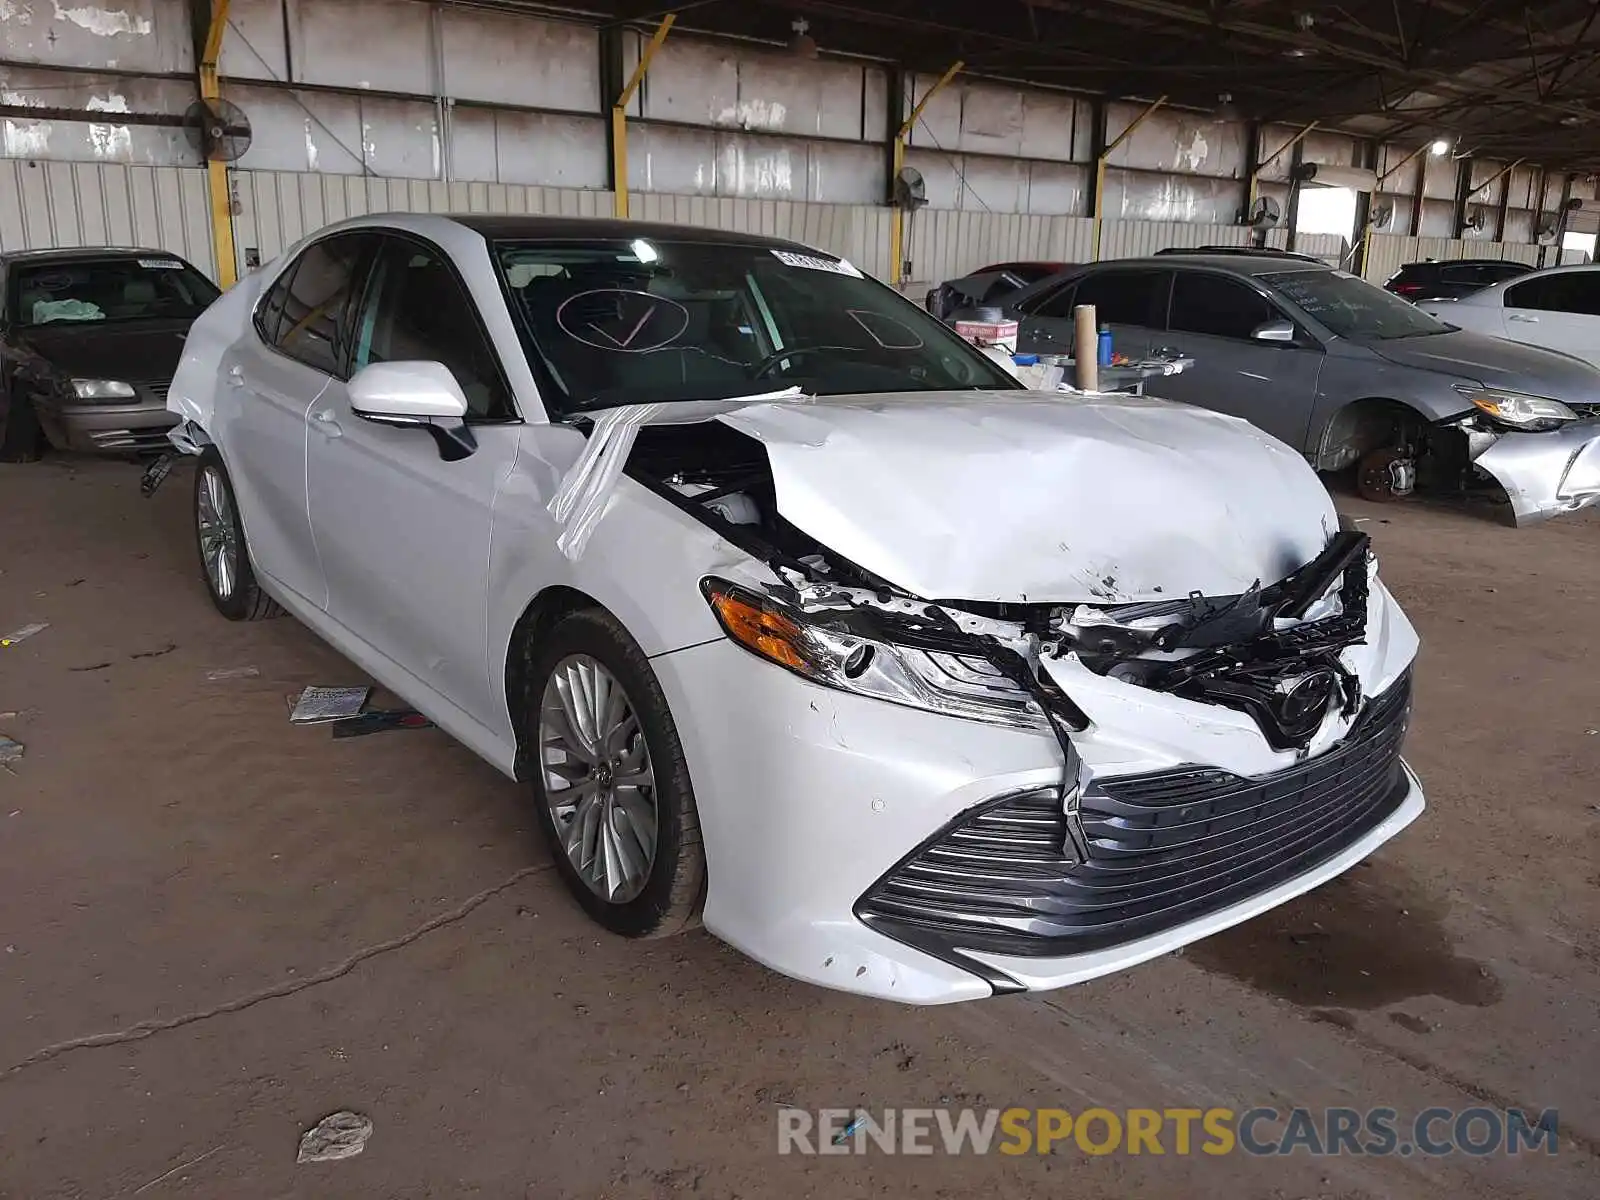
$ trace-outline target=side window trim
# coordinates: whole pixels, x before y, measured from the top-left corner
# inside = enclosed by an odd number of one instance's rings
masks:
[[[265,348],[276,351],[277,325],[269,332],[264,326],[263,313],[280,287],[292,286],[292,277],[299,265],[298,256],[283,268],[274,279],[271,286],[261,293],[252,312],[252,325]],[[279,325],[281,323],[282,311],[281,306],[277,313]]]
[[[496,374],[507,411],[497,414],[467,414],[464,419],[468,425],[523,424],[524,420],[518,410],[516,393],[511,386],[498,348],[483,318],[479,304],[451,256],[426,237],[405,230],[379,229],[366,263],[360,293],[356,298],[353,325],[363,319],[371,298],[371,290],[377,274],[375,268],[382,250],[389,243],[408,244],[436,256],[469,304],[473,323],[489,353],[490,362]],[[348,379],[355,349],[353,338],[342,361]]]

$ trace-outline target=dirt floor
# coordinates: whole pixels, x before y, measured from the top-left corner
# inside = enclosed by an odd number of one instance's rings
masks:
[[[0,779],[0,1189],[4,1197],[763,1197],[1361,1197],[1600,1196],[1600,972],[1595,931],[1600,911],[1600,514],[1518,531],[1443,506],[1343,504],[1374,536],[1386,576],[1424,638],[1410,756],[1429,792],[1426,815],[1366,866],[1265,918],[1129,973],[1053,994],[918,1011],[839,995],[779,978],[702,933],[641,946],[598,934],[561,891],[518,789],[434,730],[343,740],[287,722],[285,698],[306,684],[363,682],[353,668],[291,619],[232,626],[212,612],[194,565],[186,471],[146,503],[131,464],[61,459],[0,470],[0,635],[35,621],[49,628],[0,653],[0,730],[27,747]],[[1317,1107],[1560,1109],[1556,1156],[1281,1157],[1084,1154],[1068,1142],[1051,1155],[779,1157],[775,1119],[778,1106]],[[325,1114],[348,1107],[375,1122],[365,1153],[342,1162],[296,1165],[299,1135]]]

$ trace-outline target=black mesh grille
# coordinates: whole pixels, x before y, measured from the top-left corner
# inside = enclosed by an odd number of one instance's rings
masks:
[[[857,903],[857,915],[889,935],[925,948],[1052,956],[1086,951],[1142,937],[1229,905],[1304,872],[1357,841],[1398,807],[1407,789],[1399,757],[1411,706],[1409,675],[1370,703],[1349,735],[1330,751],[1274,774],[1246,779],[1215,768],[1193,767],[1096,781],[1081,799],[1081,823],[1088,850],[1082,857],[1069,847],[1069,823],[1054,788],[1008,797],[963,815],[878,881]]]

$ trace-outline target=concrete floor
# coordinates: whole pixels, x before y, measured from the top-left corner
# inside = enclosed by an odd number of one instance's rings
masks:
[[[195,573],[186,471],[146,503],[129,464],[61,459],[0,470],[0,633],[36,620],[50,628],[0,655],[0,731],[27,744],[0,791],[0,1197],[714,1197],[1021,1196],[1280,1197],[1590,1197],[1600,1194],[1600,1053],[1597,1049],[1600,780],[1600,514],[1517,531],[1440,507],[1345,505],[1374,535],[1386,575],[1424,637],[1411,756],[1429,791],[1427,814],[1368,865],[1263,919],[1130,973],[1054,994],[931,1010],[907,1010],[822,991],[777,977],[701,933],[641,946],[599,934],[560,890],[517,789],[434,730],[345,741],[287,723],[285,697],[308,683],[359,683],[355,670],[290,619],[234,626],[214,615]],[[1286,1158],[1141,1156],[778,1157],[775,1107],[806,1106],[1254,1107],[1559,1107],[1561,1147],[1555,1158]],[[376,1129],[363,1155],[340,1163],[295,1165],[300,1132],[342,1107],[370,1114]],[[258,676],[210,681],[207,672],[244,667]]]

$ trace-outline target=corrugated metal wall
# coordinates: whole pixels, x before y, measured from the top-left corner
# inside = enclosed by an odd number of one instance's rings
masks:
[[[345,217],[379,212],[460,213],[536,213],[573,216],[611,216],[615,202],[611,192],[501,184],[392,179],[297,172],[240,171],[233,173],[239,210],[234,223],[241,268],[252,250],[263,263],[306,234]],[[842,255],[880,279],[888,274],[889,209],[876,207],[649,194],[632,196],[634,218],[784,237]]]
[[[635,194],[631,199],[631,214],[639,219],[737,231],[786,238],[841,255],[873,277],[887,278],[891,210],[871,206],[652,194]]]
[[[485,6],[392,0],[233,0],[221,64],[225,93],[248,111],[256,136],[235,172],[237,246],[267,259],[307,230],[350,213],[386,210],[609,213],[600,29],[582,13],[507,13]],[[630,178],[638,215],[786,236],[846,255],[877,277],[888,277],[892,217],[885,200],[890,73],[878,64],[840,60],[801,61],[779,51],[673,33],[629,106]],[[0,0],[0,81],[14,105],[82,108],[83,121],[7,117],[0,130],[0,246],[141,240],[212,266],[203,178],[189,140],[173,128],[116,123],[117,112],[177,114],[193,98],[193,47],[187,0],[128,0],[114,22],[87,20],[93,7]],[[907,252],[917,281],[934,282],[1004,259],[1084,261],[1092,254],[1091,194],[1098,105],[1072,93],[961,76],[931,99],[911,131],[907,162],[923,172],[930,205],[913,215]],[[1128,257],[1170,247],[1248,242],[1249,230],[1231,223],[1242,206],[1250,164],[1246,125],[1167,107],[1145,120],[1108,163],[1102,257]],[[1458,166],[1454,159],[1424,157],[1393,178],[1394,190],[1421,194],[1422,231],[1438,239],[1388,239],[1368,265],[1380,278],[1402,259],[1464,253],[1536,260],[1536,246],[1450,240]],[[1561,195],[1560,181],[1525,164],[1476,202],[1508,201],[1507,236],[1524,238]],[[1302,145],[1309,159],[1347,164],[1358,161],[1355,137],[1317,130]],[[1263,173],[1261,192],[1286,199],[1291,155],[1280,155]],[[1341,238],[1300,237],[1299,249],[1334,260],[1345,251]],[[1122,101],[1110,103],[1106,134],[1124,130],[1141,108]],[[907,107],[928,93],[933,76],[905,76]],[[1281,147],[1296,130],[1273,125],[1261,134],[1263,147]],[[645,35],[624,35],[624,71],[636,63]],[[1492,180],[1498,163],[1475,162],[1473,182]],[[1574,213],[1573,229],[1593,228],[1593,205]],[[1578,180],[1571,195],[1592,201],[1594,186]],[[1413,202],[1397,194],[1393,206],[1409,218]],[[1384,148],[1382,163],[1399,162],[1400,148]]]
[[[1085,262],[1092,254],[1092,221],[1084,218],[947,210],[924,208],[911,217],[910,254],[913,275],[920,286],[960,276],[990,263],[1009,261]]]
[[[1101,241],[1101,257],[1105,259],[1143,257],[1171,247],[1195,247],[1203,245],[1220,245],[1241,246],[1250,244],[1251,231],[1248,227],[1233,225],[1209,225],[1162,221],[1120,220],[1104,222]]]
[[[0,159],[0,250],[102,245],[152,247],[181,255],[212,275],[215,271],[205,171],[190,168],[125,166],[114,164],[68,163]]]
[[[239,211],[233,220],[241,270],[253,250],[264,263],[304,235],[348,216],[387,212],[538,213],[578,216],[610,216],[615,202],[609,192],[502,184],[395,179],[297,172],[239,171],[232,173]]]
[[[1333,265],[1343,265],[1349,253],[1349,243],[1342,237],[1330,234],[1301,234],[1296,237],[1295,252],[1316,257]],[[1269,231],[1266,244],[1271,248],[1283,249],[1287,247],[1287,231],[1283,229]]]

